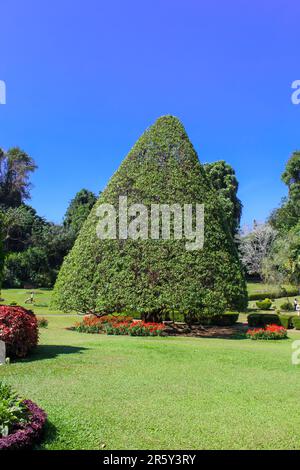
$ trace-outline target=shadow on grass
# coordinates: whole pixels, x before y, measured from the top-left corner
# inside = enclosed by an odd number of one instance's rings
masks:
[[[61,355],[65,355],[82,353],[83,351],[88,350],[88,348],[62,345],[39,345],[30,355],[28,358],[22,360],[22,362],[30,362],[42,360],[55,358]]]
[[[43,450],[46,444],[48,444],[52,442],[56,439],[57,435],[57,430],[55,426],[51,422],[47,420],[41,438],[40,442],[34,446],[34,450]]]

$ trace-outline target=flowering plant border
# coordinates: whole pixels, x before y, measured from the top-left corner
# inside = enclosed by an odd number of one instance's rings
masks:
[[[45,424],[47,419],[46,413],[40,408],[36,404],[29,400],[24,400],[23,404],[27,407],[29,414],[29,420],[26,424],[17,426],[14,432],[10,433],[8,436],[0,438],[0,450],[20,450],[27,449],[31,447],[38,442],[40,438]]]

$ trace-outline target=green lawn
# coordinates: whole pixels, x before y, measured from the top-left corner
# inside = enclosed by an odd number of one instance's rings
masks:
[[[74,316],[60,316],[49,309],[51,290],[35,289],[36,297],[35,304],[32,308],[37,315],[48,316],[49,328],[41,331],[40,346],[30,358],[0,368],[0,378],[4,378],[26,397],[33,399],[47,411],[50,421],[42,448],[51,449],[101,449],[103,445],[109,449],[300,449],[299,380],[300,367],[291,365],[291,339],[300,339],[299,332],[289,332],[290,339],[282,342],[256,342],[248,340],[233,340],[186,338],[138,338],[80,334],[65,329],[78,319]],[[2,296],[7,304],[14,302],[23,305],[30,292],[25,290],[2,290]],[[239,321],[246,321],[246,315],[242,314]],[[277,299],[276,304],[282,303],[285,299]]]
[[[66,330],[65,327],[72,324],[74,317],[49,316],[49,328],[42,331],[39,346],[35,354],[28,359],[0,368],[0,377],[4,378],[25,396],[34,400],[47,411],[50,423],[43,446],[47,449],[100,449],[103,445],[110,449],[300,449],[299,384],[300,366],[291,366],[291,340],[279,342],[256,342],[248,340],[231,340],[184,338],[153,338],[111,337],[103,335],[88,335]],[[299,338],[299,334],[290,332],[290,338]]]
[[[2,289],[0,297],[5,300],[1,303],[9,305],[10,303],[15,302],[19,305],[34,311],[35,314],[41,316],[48,314],[60,314],[63,312],[55,311],[50,308],[50,303],[51,299],[52,291],[51,289],[34,289],[34,305],[29,304],[25,304],[25,302],[30,296],[31,291],[27,289]]]
[[[268,284],[260,282],[248,282],[247,285],[248,293],[251,294],[259,293],[264,292],[272,292],[277,291],[279,287],[271,284]],[[287,288],[291,288],[294,286],[289,285],[285,285],[283,287]]]

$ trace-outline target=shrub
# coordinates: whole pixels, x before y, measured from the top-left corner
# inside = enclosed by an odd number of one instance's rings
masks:
[[[261,310],[268,310],[270,309],[272,305],[272,301],[268,298],[265,298],[264,300],[256,302],[256,306]]]
[[[238,320],[239,316],[239,313],[233,312],[226,312],[224,315],[216,316],[212,318],[212,323],[213,325],[222,326],[231,326],[235,324]]]
[[[272,324],[281,325],[279,315],[275,314],[274,314],[252,313],[254,314],[249,314],[247,318],[248,322],[249,327],[263,327],[269,324]]]
[[[27,356],[31,349],[35,347],[38,343],[38,328],[36,316],[32,312],[21,307],[4,306],[0,306],[0,339],[6,343],[7,355],[11,357],[18,357],[22,358]]]
[[[16,425],[23,425],[27,423],[29,419],[28,415],[28,411],[25,406],[23,400],[14,392],[10,386],[0,381],[0,438],[8,436],[12,431]]]
[[[57,279],[53,295],[53,306],[65,311],[115,312],[120,311],[141,315],[143,319],[159,319],[177,312],[196,316],[214,315],[216,311],[214,302],[227,309],[244,310],[247,305],[247,293],[244,275],[233,239],[228,228],[217,193],[211,186],[195,151],[180,121],[171,115],[159,118],[143,135],[129,153],[102,193],[83,226],[73,248],[65,259]],[[192,204],[195,213],[195,204],[205,204],[205,242],[202,250],[186,250],[186,238],[177,240],[127,239],[117,239],[98,239],[95,228],[100,224],[98,209],[103,204],[111,204],[118,211],[119,195],[128,197],[127,204],[143,203],[150,214],[152,203],[163,204]],[[171,222],[171,234],[175,227]]]
[[[42,317],[37,317],[37,320],[38,328],[47,328],[48,326],[48,320],[46,318]]]
[[[279,315],[279,317],[281,325],[287,329],[289,329],[293,328],[293,318],[295,318],[295,316],[293,315]]]
[[[204,326],[209,325],[214,326],[231,326],[236,323],[239,317],[239,313],[235,312],[225,312],[222,314],[215,315],[208,317],[209,316],[198,318],[193,318],[189,319],[190,321],[186,321],[186,323],[190,324],[197,323],[195,324],[200,324]]]
[[[300,330],[300,317],[297,316],[292,318],[294,319],[292,320],[294,328],[297,330]]]
[[[261,328],[249,330],[248,330],[246,334],[247,338],[254,340],[275,340],[286,339],[287,337],[287,331],[284,327],[276,325],[269,325],[264,328],[265,329]]]
[[[24,400],[23,404],[27,411],[28,417],[28,422],[16,425],[11,434],[7,436],[0,438],[0,450],[22,450],[30,448],[38,442],[41,437],[42,431],[46,421],[47,417],[46,413],[30,400]]]
[[[292,303],[290,302],[284,302],[284,303],[280,305],[280,308],[284,311],[294,311],[294,307]]]

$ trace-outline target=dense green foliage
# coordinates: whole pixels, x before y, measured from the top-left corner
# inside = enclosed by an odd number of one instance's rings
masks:
[[[95,202],[95,196],[87,190],[80,191],[71,203],[67,211],[63,225],[54,224],[39,216],[34,209],[24,202],[30,198],[30,177],[37,167],[33,159],[16,146],[6,152],[0,149],[0,227],[2,235],[0,239],[0,287],[4,254],[5,260],[3,279],[3,284],[7,287],[20,287],[24,285],[28,285],[48,287],[53,286],[63,260],[74,244],[77,234]]]
[[[294,307],[293,303],[290,302],[290,301],[286,301],[288,302],[285,302],[280,305],[280,309],[286,311],[294,311]]]
[[[218,162],[204,164],[204,168],[208,178],[213,188],[217,191],[221,206],[226,217],[233,236],[236,235],[239,229],[242,212],[242,204],[237,195],[239,185],[236,176],[234,169],[224,161],[216,161]]]
[[[8,287],[19,287],[29,283],[30,285],[49,287],[53,285],[64,257],[72,247],[75,239],[74,233],[61,225],[49,223],[39,216],[33,208],[22,203],[19,207],[5,208],[2,212],[2,228],[4,239],[4,248],[6,255],[4,270],[4,285]]]
[[[282,325],[281,324],[280,319],[278,315],[274,313],[275,314],[271,314],[267,313],[268,314],[260,313],[250,313],[247,318],[249,327],[264,327],[270,324]]]
[[[284,314],[286,315],[279,315],[280,323],[283,327],[287,329],[291,329],[294,327],[293,323],[293,319],[297,316],[294,314],[295,315],[290,315]]]
[[[74,198],[71,202],[66,212],[64,220],[64,226],[69,229],[73,231],[76,237],[81,229],[83,224],[87,218],[91,211],[97,200],[96,196],[92,192],[85,189],[83,189],[77,193]]]
[[[257,307],[262,310],[268,310],[270,309],[272,305],[272,301],[270,299],[266,298],[264,300],[258,301],[256,303]]]
[[[298,316],[294,316],[292,321],[293,323],[293,325],[296,330],[300,330],[300,317]]]
[[[295,151],[287,162],[285,170],[281,177],[283,182],[288,186],[288,198],[284,199],[281,207],[273,212],[271,216],[270,221],[275,228],[281,233],[286,233],[298,223],[300,216],[300,151]]]
[[[30,197],[30,191],[31,185],[29,181],[31,173],[35,171],[36,167],[34,160],[31,157],[18,147],[15,147],[10,149],[6,152],[0,149],[0,205],[6,207],[17,207]]]
[[[3,241],[3,218],[1,212],[0,213],[0,295],[1,293],[1,289],[3,277],[4,256]],[[0,296],[1,298],[1,294]]]
[[[0,380],[0,438],[8,435],[16,424],[24,424],[29,420],[27,408],[24,404],[22,399],[13,391],[11,387],[4,382]]]
[[[275,283],[289,282],[297,285],[300,281],[300,223],[299,223],[284,233],[280,233],[274,243],[273,248],[268,257],[265,259],[263,269],[265,279]]]
[[[63,310],[92,311],[104,312],[123,311],[142,314],[147,318],[156,318],[175,312],[196,316],[208,316],[222,314],[226,308],[242,310],[246,307],[247,299],[245,282],[233,241],[220,205],[182,125],[175,117],[167,116],[160,119],[142,135],[112,178],[87,219],[71,252],[66,258],[59,275],[54,292],[54,304]],[[203,250],[187,251],[185,246],[186,240],[131,240],[99,240],[96,235],[96,228],[98,223],[97,208],[105,202],[118,208],[119,196],[128,196],[128,206],[134,203],[142,203],[149,208],[152,203],[169,204],[205,204],[205,240]]]

